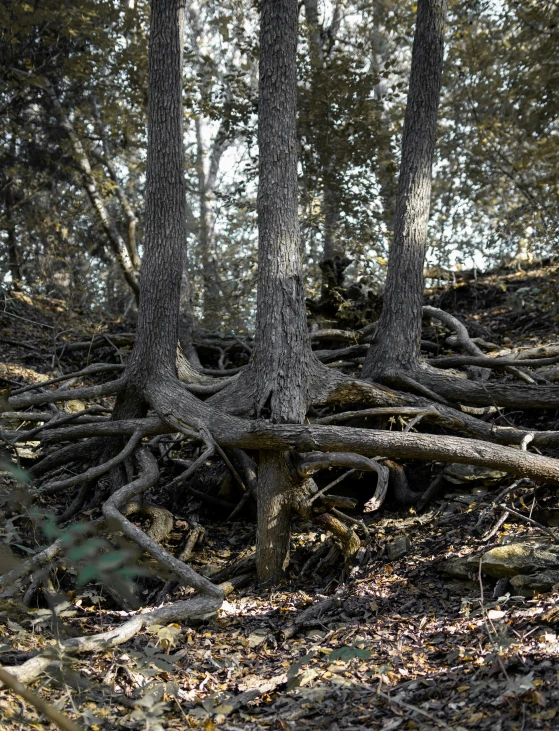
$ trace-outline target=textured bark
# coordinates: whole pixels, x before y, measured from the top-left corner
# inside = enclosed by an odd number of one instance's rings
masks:
[[[254,379],[255,409],[257,415],[278,422],[302,423],[307,409],[309,367],[312,356],[306,320],[298,218],[296,110],[297,80],[296,60],[298,0],[263,0],[261,12],[260,42],[259,121],[258,137],[260,160],[258,201],[259,261],[256,333],[249,377]],[[259,473],[258,494],[257,573],[261,583],[276,583],[281,577],[288,558],[290,497],[293,482],[280,452],[262,457]]]
[[[387,374],[412,370],[418,360],[420,351],[422,304],[424,285],[423,272],[431,189],[431,174],[435,143],[437,116],[440,92],[444,46],[444,30],[447,0],[419,0],[412,59],[409,90],[402,141],[402,154],[394,228],[394,239],[390,253],[383,307],[378,329],[363,367],[363,377],[370,379],[381,379]]]
[[[182,112],[182,58],[184,11],[184,0],[153,0],[152,5],[148,75],[148,132],[144,253],[142,265],[142,283],[135,343],[127,373],[130,386],[142,395],[149,381],[160,378],[176,377],[176,353],[179,331],[179,307],[186,238],[186,212]]]

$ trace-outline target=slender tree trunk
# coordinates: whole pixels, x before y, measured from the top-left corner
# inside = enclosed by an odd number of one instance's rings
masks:
[[[201,253],[203,284],[203,324],[210,329],[216,329],[218,324],[220,299],[217,266],[213,243],[213,228],[212,201],[217,175],[217,168],[211,180],[210,173],[206,174],[206,153],[202,133],[202,124],[199,117],[195,121],[197,144],[197,162],[199,213],[199,224],[198,228]]]
[[[305,417],[311,352],[306,320],[298,216],[296,111],[297,84],[296,56],[298,0],[263,0],[261,11],[260,43],[259,120],[259,190],[258,195],[259,263],[256,333],[250,371],[255,379],[256,414],[277,423],[301,423]],[[260,583],[274,584],[281,578],[289,557],[289,532],[292,482],[283,452],[261,453],[258,486],[257,570]]]
[[[370,379],[380,379],[415,369],[418,361],[420,350],[422,307],[424,284],[423,272],[430,202],[432,165],[434,152],[444,47],[444,31],[447,0],[419,0],[413,49],[409,89],[402,142],[402,153],[394,229],[394,240],[390,253],[383,307],[378,329],[363,368],[363,377]]]
[[[138,298],[139,292],[138,273],[130,257],[127,245],[120,233],[106,206],[95,178],[92,173],[90,161],[76,132],[72,123],[64,111],[54,88],[48,79],[43,79],[44,88],[59,118],[61,126],[65,130],[72,145],[75,157],[81,172],[86,192],[95,210],[112,249],[118,261],[125,279],[134,293]]]
[[[126,402],[143,394],[150,381],[176,375],[176,353],[179,331],[179,306],[186,238],[186,199],[185,194],[182,107],[182,60],[184,9],[185,0],[152,0],[148,77],[148,131],[144,252],[141,274],[141,288],[135,344],[128,368],[129,393],[123,397]]]
[[[7,249],[9,260],[9,267],[12,279],[12,287],[16,290],[21,289],[22,285],[21,257],[16,235],[15,221],[13,213],[14,200],[13,189],[13,184],[10,180],[6,185],[5,190],[5,207],[6,221],[7,243]]]
[[[322,260],[332,259],[337,254],[342,255],[344,246],[340,247],[338,232],[340,214],[338,196],[330,183],[335,165],[333,153],[322,169],[323,191],[322,209],[324,218]],[[320,32],[317,0],[304,0],[305,13],[306,21],[309,27],[309,47],[312,72],[313,96],[321,106],[324,117],[324,122],[327,124],[329,100],[325,98],[323,85],[325,60]],[[336,29],[332,29],[331,43],[334,42],[334,33]]]

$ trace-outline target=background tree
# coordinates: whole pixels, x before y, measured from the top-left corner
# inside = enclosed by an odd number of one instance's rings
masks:
[[[390,253],[381,317],[363,369],[363,377],[377,380],[397,378],[417,368],[420,351],[422,307],[424,284],[423,274],[431,191],[431,173],[434,153],[443,61],[445,17],[447,5],[446,0],[419,0],[413,49],[408,98],[402,141],[401,163],[394,226],[394,239]]]

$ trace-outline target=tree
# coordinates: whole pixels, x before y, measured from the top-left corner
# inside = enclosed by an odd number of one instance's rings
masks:
[[[447,6],[446,0],[420,0],[418,4],[416,30],[414,40],[408,97],[402,141],[401,163],[394,226],[394,238],[390,254],[381,317],[363,369],[363,376],[372,380],[397,378],[417,368],[420,351],[422,307],[424,287],[423,273],[431,192],[431,173],[433,160],[442,74],[445,17]]]
[[[239,373],[227,378],[201,380],[177,355],[186,218],[182,121],[182,34],[183,0],[153,0],[150,38],[145,241],[136,340],[123,376],[101,385],[2,395],[2,410],[20,410],[27,422],[30,407],[69,400],[117,396],[111,420],[90,419],[87,410],[52,423],[40,438],[44,445],[65,445],[49,453],[32,468],[33,477],[49,476],[41,488],[48,494],[83,485],[70,510],[91,492],[100,503],[109,530],[117,528],[202,596],[135,617],[120,628],[89,639],[68,639],[63,646],[75,652],[117,644],[162,617],[168,622],[215,612],[223,599],[222,589],[170,554],[122,514],[122,506],[158,483],[159,466],[144,438],[177,432],[193,444],[202,443],[201,453],[172,484],[185,482],[216,451],[228,465],[232,464],[226,450],[249,450],[258,455],[256,497],[258,506],[257,571],[262,584],[279,581],[288,562],[290,518],[293,511],[336,536],[349,567],[360,544],[353,522],[331,512],[337,497],[319,492],[311,475],[335,466],[376,473],[375,493],[367,505],[376,511],[385,499],[390,472],[398,484],[397,499],[408,499],[410,491],[398,465],[381,464],[372,457],[432,460],[487,466],[559,484],[559,463],[555,459],[508,446],[557,443],[558,434],[490,424],[443,403],[369,383],[325,367],[311,349],[306,320],[297,215],[296,64],[297,0],[266,0],[262,3],[259,102],[260,187],[259,192],[259,280],[257,325],[250,364]],[[441,56],[444,1],[420,0],[410,87],[408,117],[406,126],[398,208],[403,244],[418,244],[404,263],[422,268],[421,235],[425,228]],[[475,438],[373,429],[338,424],[357,418],[385,418],[388,414],[420,415],[425,422]],[[559,405],[559,389],[554,386],[537,386],[532,406]],[[19,679],[35,677],[50,659],[44,656],[14,670]],[[14,444],[36,439],[38,430],[3,432]],[[94,462],[87,470],[74,469],[72,476],[60,476],[60,467],[68,463],[80,464]],[[112,490],[104,492],[97,481],[110,473]],[[132,459],[133,474],[120,474],[119,467]],[[498,386],[490,393],[507,399],[507,386]],[[410,311],[414,324],[419,321],[421,303],[414,300],[417,310]],[[351,335],[363,340],[370,333],[369,329]],[[317,419],[318,407],[331,413]],[[414,235],[406,240],[405,223]],[[413,110],[421,123],[414,125]],[[475,388],[468,397],[475,403]]]

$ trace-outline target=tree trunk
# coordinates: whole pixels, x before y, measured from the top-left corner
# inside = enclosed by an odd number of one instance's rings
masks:
[[[212,331],[218,329],[220,306],[220,293],[216,258],[215,254],[213,229],[214,225],[212,207],[214,190],[217,179],[217,172],[219,160],[211,178],[209,170],[206,174],[206,160],[207,156],[202,135],[202,123],[199,117],[195,120],[197,147],[198,199],[199,205],[198,234],[198,241],[201,251],[203,286],[203,325]]]
[[[12,289],[17,290],[22,288],[21,258],[16,235],[16,226],[13,211],[14,204],[13,185],[11,180],[5,185],[5,216],[6,222],[5,226],[7,234],[7,249],[9,261],[9,267],[12,279]]]
[[[306,415],[309,368],[312,357],[306,319],[298,217],[296,112],[297,84],[296,60],[298,0],[263,0],[261,11],[260,42],[259,121],[259,187],[258,198],[259,260],[257,314],[255,341],[250,371],[255,380],[255,406],[257,415],[278,423],[301,423]],[[258,486],[257,570],[259,581],[265,584],[277,583],[283,573],[289,554],[289,521],[292,481],[283,452],[272,452],[261,457]]]
[[[402,142],[402,153],[394,229],[394,240],[390,253],[383,307],[378,329],[367,356],[363,369],[363,377],[375,380],[388,378],[392,375],[413,370],[418,362],[420,350],[422,307],[424,284],[423,272],[431,191],[431,174],[435,143],[437,116],[440,95],[447,0],[419,0],[411,68],[410,81]]]
[[[129,385],[121,406],[128,406],[132,398],[141,401],[150,382],[176,376],[176,353],[179,331],[179,305],[187,231],[186,220],[182,110],[182,60],[184,9],[185,0],[152,0],[148,76],[148,143],[147,150],[144,254],[141,273],[141,288],[135,344],[127,372]]]
[[[336,162],[333,152],[322,169],[323,191],[322,209],[324,218],[322,261],[332,259],[336,255],[344,255],[344,245],[340,246],[338,233],[340,213],[339,206],[339,197],[331,184]],[[324,123],[327,123],[329,116],[328,112],[329,100],[324,97],[324,90],[323,86],[325,58],[322,46],[321,34],[319,25],[318,4],[317,0],[304,0],[306,22],[309,27],[309,47],[312,72],[313,97],[320,104]],[[332,45],[335,40],[335,28],[331,32],[330,41]],[[323,281],[323,297],[327,282]]]

